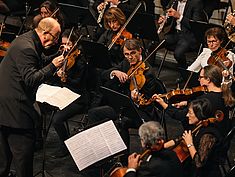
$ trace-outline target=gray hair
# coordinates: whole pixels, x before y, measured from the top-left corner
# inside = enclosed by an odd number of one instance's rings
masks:
[[[156,144],[156,140],[160,140],[163,139],[164,141],[165,135],[164,130],[162,126],[161,126],[159,122],[154,121],[150,121],[141,125],[139,129],[139,135],[141,139],[143,144],[144,144],[146,148],[146,146],[151,146],[155,144]]]

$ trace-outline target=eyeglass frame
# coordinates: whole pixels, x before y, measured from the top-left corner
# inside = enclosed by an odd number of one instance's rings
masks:
[[[129,53],[124,53],[123,55],[127,58],[131,56],[133,57],[138,51],[136,50],[134,50]]]

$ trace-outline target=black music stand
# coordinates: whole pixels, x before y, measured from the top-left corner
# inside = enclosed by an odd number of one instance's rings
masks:
[[[111,60],[108,52],[108,48],[102,44],[100,43],[94,42],[92,41],[82,40],[81,43],[82,48],[87,59],[88,59],[88,63],[93,65],[98,68],[107,69],[111,67]]]
[[[159,37],[158,36],[156,27],[155,23],[155,19],[154,15],[146,13],[136,13],[130,21],[127,26],[127,30],[133,34],[134,35],[136,35],[143,39],[148,39],[152,41],[159,41]],[[128,17],[131,13],[130,11],[125,11],[125,13]]]
[[[62,3],[58,3],[60,7],[61,10],[65,16],[65,21],[66,21],[68,26],[73,26],[79,24],[86,27],[88,25],[94,26],[98,26],[97,22],[96,21],[96,17],[94,13],[94,11],[92,11],[92,8],[79,6],[70,4]]]
[[[50,127],[51,127],[52,122],[54,115],[58,109],[57,107],[52,106],[47,103],[43,103],[46,105],[44,106],[49,106],[49,107],[52,111],[50,115],[48,125],[46,125],[46,116],[43,116],[43,131],[42,129],[43,133],[42,132],[43,136],[43,150],[42,165],[42,169],[35,174],[34,173],[34,177],[38,176],[38,175],[42,174],[42,177],[46,177],[47,175],[52,176],[50,173],[45,170],[46,154],[46,142]]]
[[[126,117],[138,119],[143,121],[144,122],[143,120],[139,114],[135,106],[133,101],[126,95],[125,95],[113,90],[106,87],[100,86],[102,92],[109,106],[110,106],[118,113],[119,117],[119,122],[124,116]]]

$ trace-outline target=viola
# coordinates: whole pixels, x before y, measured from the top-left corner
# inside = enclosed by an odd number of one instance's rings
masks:
[[[230,68],[232,65],[232,61],[227,57],[228,53],[228,52],[225,48],[221,48],[217,53],[213,55],[208,59],[207,63],[211,65],[216,65],[221,68],[225,70],[229,70],[227,69]],[[224,62],[228,63],[225,66]]]
[[[10,42],[2,41],[0,41],[0,57],[4,57],[7,51],[10,46]]]
[[[119,35],[121,36],[117,36],[117,34],[113,36],[112,41],[113,42],[119,45],[123,45],[124,41],[127,39],[131,39],[132,38],[132,34],[126,30],[125,30]]]
[[[181,162],[181,163],[185,161],[190,155],[188,148],[185,142],[181,136],[178,140],[179,144],[174,148],[173,147],[173,151],[175,151],[177,156]],[[209,118],[205,120],[201,120],[192,131],[192,135],[196,133],[201,127],[206,127],[210,124],[213,123],[220,122],[222,121],[224,117],[224,113],[222,111],[218,110],[217,110],[214,118]]]

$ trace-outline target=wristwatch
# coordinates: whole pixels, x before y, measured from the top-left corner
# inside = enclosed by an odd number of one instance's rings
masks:
[[[190,147],[195,145],[191,144],[187,144],[187,147],[190,148]]]

